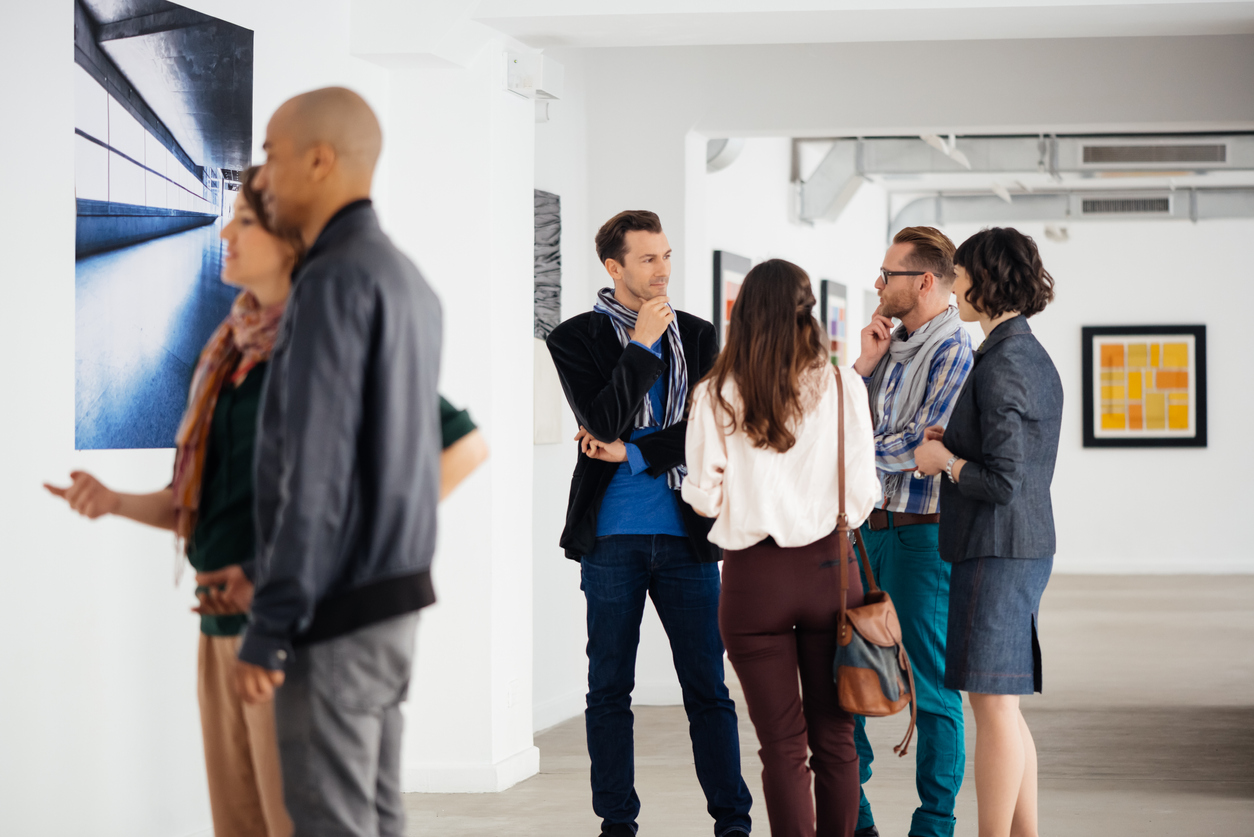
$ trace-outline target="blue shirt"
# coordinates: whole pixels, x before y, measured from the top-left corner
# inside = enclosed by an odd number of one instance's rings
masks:
[[[679,508],[678,492],[671,490],[665,473],[653,478],[646,471],[649,465],[636,445],[626,443],[627,461],[620,464],[603,496],[597,518],[597,537],[630,534],[659,534],[686,537],[687,533]],[[665,415],[664,400],[666,395],[668,374],[664,372],[649,390],[648,397],[652,401],[653,415],[659,418]],[[660,426],[635,428],[629,438],[633,441],[660,430]],[[645,347],[657,357],[662,358],[662,337],[651,347]]]

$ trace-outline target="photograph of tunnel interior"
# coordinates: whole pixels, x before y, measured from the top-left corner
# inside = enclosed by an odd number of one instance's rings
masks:
[[[249,165],[252,151],[252,31],[163,0],[74,0],[75,195],[76,199],[75,445],[76,449],[171,448],[200,348],[229,310],[236,291],[220,282],[222,225],[230,219],[240,171]]]

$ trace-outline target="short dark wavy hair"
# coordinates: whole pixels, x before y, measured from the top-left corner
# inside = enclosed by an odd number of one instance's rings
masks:
[[[970,278],[971,287],[966,296],[967,301],[980,313],[994,319],[1007,312],[1016,311],[1028,318],[1042,311],[1054,298],[1054,279],[1045,269],[1037,247],[1032,238],[1012,228],[987,228],[969,237],[957,249],[954,256],[954,264],[963,268]]]
[[[655,213],[645,210],[628,210],[617,214],[602,226],[595,237],[595,244],[599,260],[604,264],[607,260],[612,259],[622,265],[626,253],[626,233],[633,231],[644,231],[654,233],[662,233],[662,227],[659,217]]]

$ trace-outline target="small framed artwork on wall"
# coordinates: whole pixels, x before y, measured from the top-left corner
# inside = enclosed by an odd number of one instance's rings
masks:
[[[716,327],[718,346],[720,350],[726,343],[726,337],[731,311],[745,276],[753,265],[750,259],[725,251],[713,250],[713,322]]]
[[[846,285],[830,280],[823,279],[820,284],[820,318],[823,324],[828,342],[829,354],[832,363],[838,366],[849,366],[848,323],[848,297]]]
[[[1085,447],[1206,447],[1207,439],[1206,327],[1197,325],[1125,326],[1087,327],[1082,328],[1083,384],[1083,430]]]

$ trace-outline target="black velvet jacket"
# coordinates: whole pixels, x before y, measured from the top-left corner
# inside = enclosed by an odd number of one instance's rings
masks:
[[[663,359],[634,343],[622,348],[608,315],[587,311],[560,324],[546,340],[567,399],[579,424],[600,441],[629,440],[636,416],[651,387],[668,367],[670,350],[663,340]],[[593,550],[601,501],[619,464],[591,459],[580,451],[572,479],[566,524],[560,542],[568,558],[578,560]],[[676,318],[688,367],[689,398],[692,390],[712,367],[718,352],[714,325],[680,310]],[[650,467],[646,471],[655,478],[685,461],[686,420],[634,441]],[[721,561],[721,549],[707,540],[714,520],[702,518],[680,499],[679,505],[688,535],[698,559],[705,562]]]

